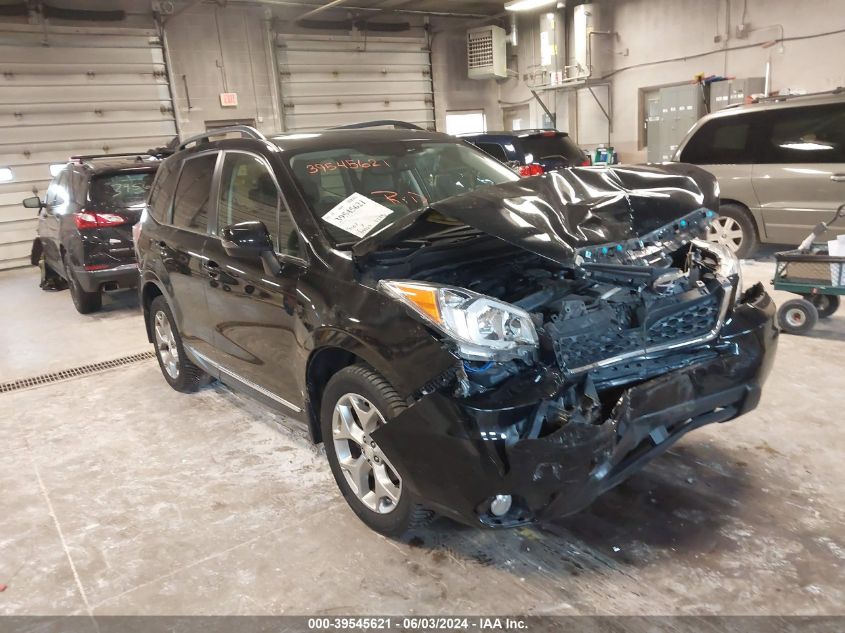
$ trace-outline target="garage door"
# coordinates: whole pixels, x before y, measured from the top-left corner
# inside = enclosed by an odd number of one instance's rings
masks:
[[[50,179],[50,165],[65,162],[71,154],[126,152],[141,151],[168,143],[176,133],[161,44],[154,30],[51,27],[46,30],[39,26],[0,24],[0,166],[11,169],[11,181],[0,182],[0,269],[26,265],[36,225],[34,213],[19,206],[24,197],[43,194]]]
[[[421,28],[410,30],[421,35],[404,37],[324,36],[304,34],[277,34],[278,62],[285,126],[288,131],[311,131],[351,123],[377,119],[396,119],[413,123],[427,129],[434,129],[434,116],[429,45]]]

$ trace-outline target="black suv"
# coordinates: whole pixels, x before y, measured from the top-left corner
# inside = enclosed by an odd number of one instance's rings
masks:
[[[49,186],[44,200],[34,197],[23,200],[23,207],[38,209],[39,217],[37,233],[31,252],[31,264],[41,266],[41,287],[46,290],[57,290],[69,286],[75,308],[83,314],[100,310],[102,302],[102,291],[136,287],[139,278],[132,238],[132,226],[139,221],[159,161],[158,157],[149,155],[117,155],[77,156],[57,173]]]
[[[728,250],[699,239],[718,207],[715,179],[693,166],[575,168],[525,180],[464,141],[423,130],[341,129],[266,138],[251,128],[232,128],[241,138],[191,138],[160,167],[138,235],[143,313],[165,380],[176,390],[189,392],[213,378],[249,393],[306,426],[315,442],[323,442],[338,486],[356,515],[377,531],[396,535],[438,513],[475,525],[507,526],[575,512],[633,473],[693,428],[732,419],[755,407],[775,352],[774,305],[760,284],[743,291],[737,260]]]
[[[550,129],[534,129],[510,132],[489,132],[465,135],[460,137],[470,142],[486,153],[513,168],[523,177],[533,176],[570,167],[591,165],[590,157],[564,132]]]

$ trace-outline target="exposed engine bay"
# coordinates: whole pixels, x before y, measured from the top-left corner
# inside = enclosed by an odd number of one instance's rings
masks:
[[[608,382],[625,376],[616,366],[628,359],[637,359],[640,369],[656,356],[715,338],[738,281],[723,276],[719,259],[710,244],[693,239],[669,244],[669,248],[647,249],[649,255],[639,258],[630,255],[622,263],[579,259],[576,265],[568,266],[499,243],[494,255],[486,256],[487,247],[467,243],[466,248],[445,251],[457,260],[446,262],[440,253],[435,267],[425,266],[425,257],[395,260],[405,278],[461,289],[500,300],[527,313],[537,334],[536,350],[518,349],[498,354],[494,359],[476,359],[457,348],[455,353],[463,359],[465,395],[482,392],[512,376],[538,364],[552,368],[571,378],[589,371],[611,368],[595,374],[595,379]],[[390,278],[397,272],[389,265],[378,273]],[[638,372],[647,375],[660,371],[660,363],[654,364],[654,371]]]

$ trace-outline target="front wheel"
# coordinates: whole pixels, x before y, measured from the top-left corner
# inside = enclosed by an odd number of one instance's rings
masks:
[[[817,294],[815,295],[803,295],[805,299],[811,302],[816,307],[819,318],[823,319],[831,316],[838,310],[840,303],[840,298],[836,295],[829,295]]]
[[[720,205],[719,214],[708,226],[706,239],[711,242],[720,244],[726,247],[739,258],[747,258],[753,256],[759,245],[759,240],[754,222],[749,212],[738,204],[725,203]]]
[[[352,366],[343,369],[332,377],[325,388],[321,406],[321,424],[322,436],[331,470],[346,501],[359,518],[372,529],[388,536],[400,536],[410,529],[423,525],[432,519],[433,514],[418,503],[397,469],[372,437],[373,433],[405,409],[405,404],[390,384],[378,373],[363,366]]]
[[[209,382],[210,377],[187,357],[181,337],[175,324],[172,313],[164,297],[160,296],[155,298],[150,307],[150,314],[153,337],[157,359],[163,375],[166,380],[174,390],[185,393],[194,392],[200,387]]]
[[[799,335],[805,334],[814,328],[818,320],[819,316],[815,306],[809,301],[805,299],[793,299],[782,304],[777,313],[778,323],[781,329],[788,333]]]

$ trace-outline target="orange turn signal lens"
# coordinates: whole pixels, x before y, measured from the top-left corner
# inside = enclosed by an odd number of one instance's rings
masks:
[[[418,308],[439,324],[442,320],[435,289],[431,288],[408,284],[404,284],[392,283],[392,287],[403,295]]]

